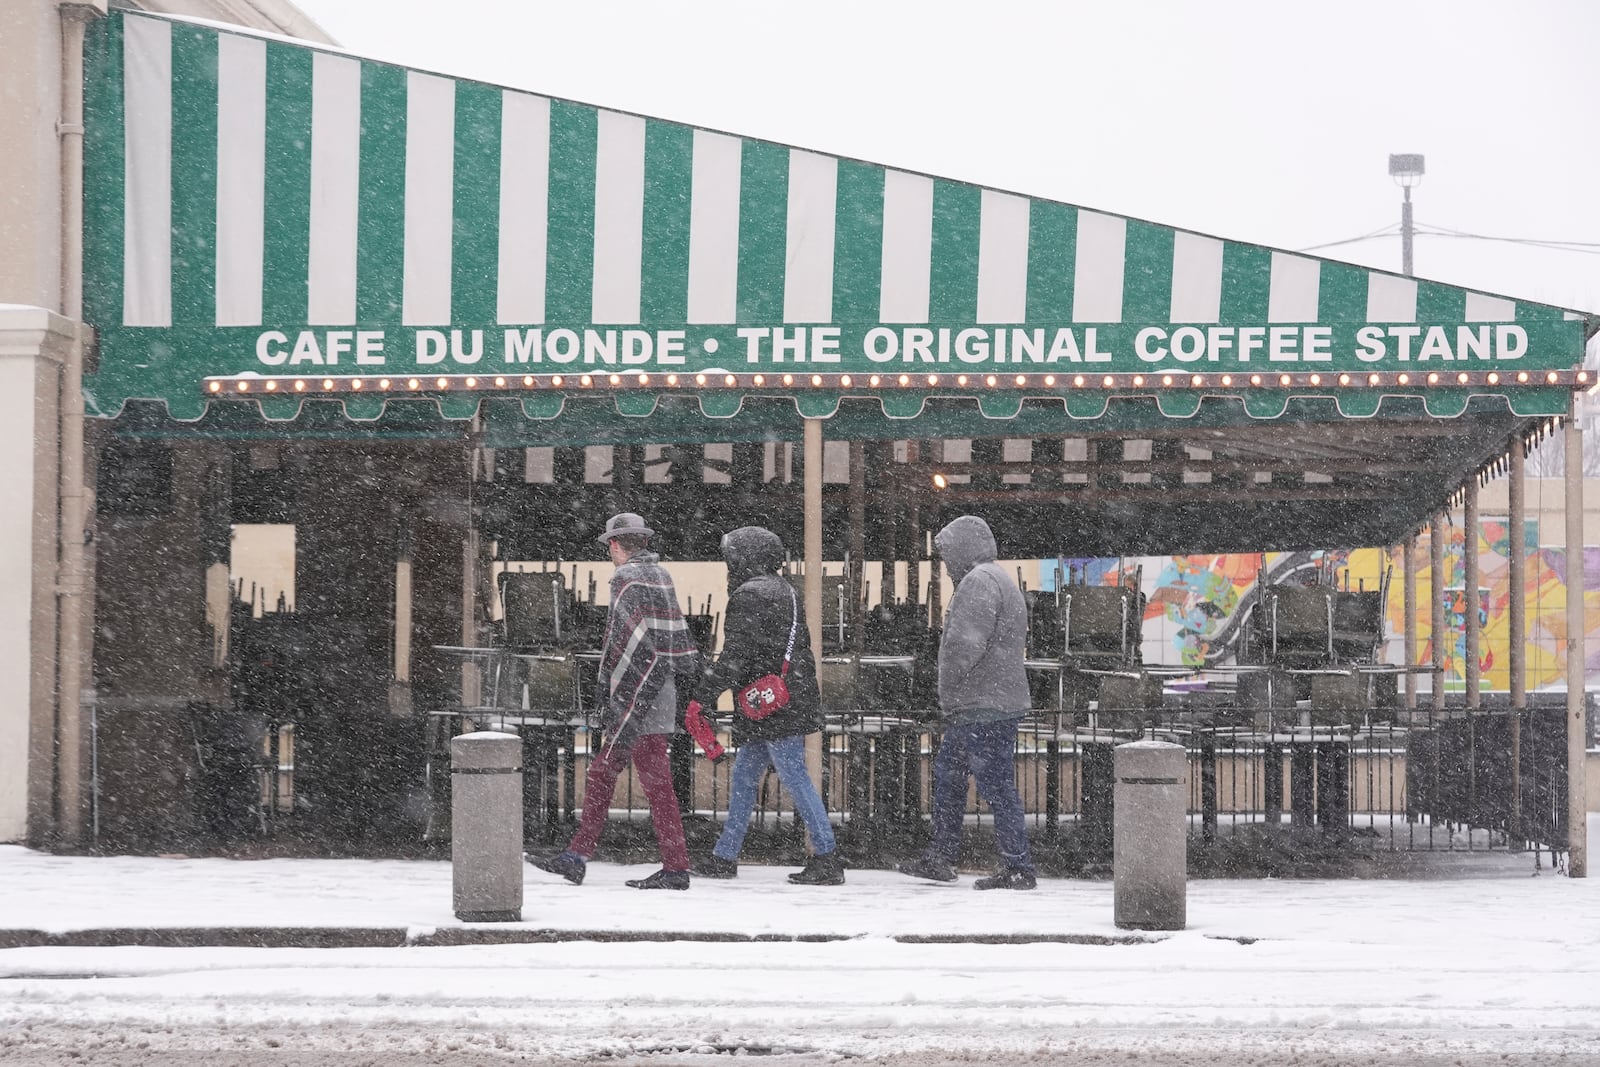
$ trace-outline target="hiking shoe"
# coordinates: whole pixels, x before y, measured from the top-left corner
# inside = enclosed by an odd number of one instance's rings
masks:
[[[647,877],[640,879],[631,879],[626,881],[627,886],[639,889],[658,889],[687,890],[690,885],[690,875],[688,871],[671,871],[663,869]]]
[[[586,871],[586,859],[570,851],[563,851],[553,855],[541,857],[531,857],[530,862],[538,869],[561,876],[574,885],[582,885]]]
[[[895,869],[900,873],[913,877],[942,882],[954,882],[957,878],[957,873],[950,864],[938,858],[924,855],[918,859],[898,864]]]
[[[1036,877],[1033,871],[1015,867],[1006,867],[989,876],[975,880],[973,887],[977,890],[1007,889],[1014,890],[1033,890],[1036,886]]]
[[[728,860],[718,856],[713,853],[691,864],[691,874],[697,877],[722,880],[733,879],[737,877],[738,865],[736,861]]]
[[[788,875],[788,881],[793,884],[802,885],[842,885],[845,881],[843,864],[836,851],[823,855],[809,857],[803,870]]]

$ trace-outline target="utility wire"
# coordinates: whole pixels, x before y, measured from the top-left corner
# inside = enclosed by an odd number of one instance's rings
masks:
[[[1600,242],[1589,242],[1558,239],[1515,238],[1477,234],[1435,224],[1431,224],[1435,230],[1447,235],[1487,240],[1555,246],[1568,246],[1584,248],[1600,248]]]
[[[1553,242],[1534,239],[1501,237],[1431,229],[1416,229],[1415,234],[1422,236],[1477,240],[1513,244],[1530,247],[1592,255],[1600,255],[1600,243],[1578,242]]]
[[[1413,236],[1423,236],[1478,240],[1514,244],[1530,247],[1592,255],[1600,255],[1600,242],[1570,241],[1507,237],[1472,233],[1445,227],[1419,224],[1413,227]],[[1300,248],[1296,251],[1309,252],[1399,235],[1400,231],[1398,224],[1391,224],[1365,234]]]
[[[1375,239],[1381,237],[1398,235],[1398,224],[1392,223],[1359,236],[1303,247],[1296,251],[1308,252]]]

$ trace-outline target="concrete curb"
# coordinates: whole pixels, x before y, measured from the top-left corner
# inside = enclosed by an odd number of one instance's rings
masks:
[[[430,947],[598,942],[813,943],[852,940],[861,935],[833,934],[747,934],[713,931],[592,930],[509,927],[481,925],[424,929],[393,927],[188,927],[100,928],[57,932],[32,929],[0,930],[0,949],[52,947],[171,947],[333,948]],[[892,936],[894,941],[906,944],[1020,944],[1134,945],[1158,943],[1164,936],[1117,935],[1039,934],[944,935],[905,934]]]

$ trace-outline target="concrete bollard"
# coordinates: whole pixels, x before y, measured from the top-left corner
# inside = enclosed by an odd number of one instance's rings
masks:
[[[1147,740],[1118,745],[1115,750],[1114,837],[1115,924],[1120,928],[1182,930],[1186,922],[1186,751],[1182,745]]]
[[[523,893],[522,738],[497,731],[482,731],[457,736],[451,740],[453,905],[456,918],[470,922],[520,921]]]

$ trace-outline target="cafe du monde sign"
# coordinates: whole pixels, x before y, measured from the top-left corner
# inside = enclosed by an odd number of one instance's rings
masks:
[[[482,371],[503,372],[745,370],[803,365],[831,372],[883,370],[1088,369],[1113,372],[1141,369],[1335,369],[1502,364],[1521,361],[1530,349],[1529,327],[1503,323],[1467,325],[1368,324],[944,326],[860,325],[694,326],[664,329],[605,326],[467,327],[386,329],[270,329],[254,335],[252,368],[272,374],[351,374]]]

